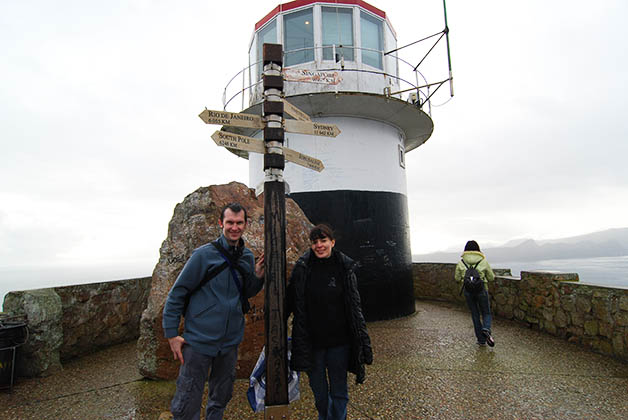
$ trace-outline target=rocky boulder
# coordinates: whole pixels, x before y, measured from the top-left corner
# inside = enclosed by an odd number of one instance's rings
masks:
[[[240,183],[233,182],[225,185],[217,185],[200,188],[189,195],[175,207],[174,214],[169,224],[167,237],[160,248],[160,257],[152,276],[152,285],[147,307],[142,316],[140,326],[140,338],[138,342],[138,360],[140,372],[146,377],[157,379],[173,379],[178,375],[179,362],[174,360],[167,341],[163,336],[162,323],[162,313],[167,295],[182,268],[194,249],[217,238],[222,233],[218,224],[221,207],[231,202],[238,202],[247,208],[248,218],[248,226],[244,236],[245,243],[257,257],[264,251],[264,221],[263,196],[256,197],[253,190]],[[246,316],[245,337],[239,349],[237,372],[239,378],[248,377],[264,344],[264,290],[250,300],[252,309]],[[309,246],[308,234],[312,225],[295,202],[286,198],[286,256],[289,274],[296,260]]]
[[[47,376],[61,368],[60,351],[63,342],[62,315],[61,299],[54,289],[36,289],[24,291],[12,292],[5,297],[4,304],[4,310],[14,316],[24,317],[28,325],[29,335],[28,339],[24,345],[18,349],[16,364],[16,375],[29,377],[40,376]]]

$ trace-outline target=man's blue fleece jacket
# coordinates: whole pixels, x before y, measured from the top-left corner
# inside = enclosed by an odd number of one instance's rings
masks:
[[[169,293],[164,308],[162,325],[166,339],[177,336],[181,315],[185,317],[183,338],[197,352],[210,356],[215,356],[223,350],[237,345],[242,341],[244,332],[244,318],[241,307],[240,294],[232,275],[237,275],[244,287],[244,293],[247,298],[252,297],[260,291],[263,285],[263,279],[256,278],[254,254],[245,247],[238,263],[247,275],[242,279],[240,273],[236,270],[225,269],[190,296],[187,312],[183,314],[186,296],[198,286],[208,271],[225,261],[217,249],[209,243],[194,250],[191,256],[183,268]],[[230,249],[226,239],[222,234],[218,241],[226,249]]]

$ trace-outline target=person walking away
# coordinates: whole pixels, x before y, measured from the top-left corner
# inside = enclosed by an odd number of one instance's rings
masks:
[[[494,281],[494,274],[489,264],[476,241],[471,240],[466,243],[461,259],[458,263],[455,270],[455,280],[461,283],[467,305],[470,310],[478,345],[483,346],[487,344],[492,347],[495,345],[491,330],[492,318],[488,288],[488,282]],[[477,282],[477,276],[481,278]]]
[[[252,251],[244,246],[242,235],[247,226],[247,212],[239,203],[230,203],[222,209],[219,221],[223,233],[216,241],[203,245],[194,251],[180,273],[169,293],[164,307],[162,326],[175,360],[179,360],[181,364],[174,397],[171,403],[171,410],[175,420],[199,420],[204,386],[208,382],[208,396],[205,420],[220,420],[232,395],[238,347],[243,338],[245,322],[243,312],[248,310],[248,298],[258,293],[263,286],[264,266],[263,253],[256,264]],[[184,331],[181,336],[178,330],[181,316],[184,316]]]
[[[363,383],[365,379],[365,364],[371,364],[373,359],[371,344],[362,312],[360,296],[357,288],[356,263],[343,253],[335,249],[334,233],[328,225],[317,225],[310,232],[311,249],[305,252],[297,262],[293,270],[288,288],[288,313],[294,313],[292,325],[292,351],[291,366],[293,370],[307,372],[314,397],[319,420],[346,420],[348,400],[347,371],[356,374],[356,383]]]

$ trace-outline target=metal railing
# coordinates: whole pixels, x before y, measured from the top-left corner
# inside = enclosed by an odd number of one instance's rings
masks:
[[[317,71],[357,72],[374,74],[396,80],[399,86],[398,90],[392,91],[389,86],[383,90],[382,95],[402,98],[403,94],[407,93],[407,100],[425,111],[431,116],[432,107],[444,105],[453,97],[453,79],[449,55],[449,48],[447,44],[447,57],[449,65],[449,76],[440,80],[430,82],[426,76],[420,71],[420,67],[443,39],[447,39],[448,29],[446,25],[445,30],[389,51],[341,45],[328,45],[302,48],[284,51],[284,58],[291,54],[313,50],[314,60],[284,67],[289,68],[312,62],[333,61],[331,60],[323,60],[323,49],[332,48],[332,56],[336,64],[328,68],[317,68]],[[262,64],[261,60],[249,65],[235,74],[225,87],[222,95],[224,111],[233,100],[241,96],[241,109],[245,109],[245,103],[251,105],[251,98],[254,97],[253,89],[262,82],[258,70]],[[424,56],[415,64],[399,56],[399,52],[413,46],[431,39],[438,38]],[[362,59],[364,52],[374,52],[380,55],[382,66],[381,70],[357,60],[358,53]],[[442,104],[432,104],[432,97],[446,82],[450,82],[450,97]],[[396,74],[392,74],[386,65],[386,56],[391,56],[396,62],[393,70],[396,70]],[[342,50],[353,49],[353,60],[345,61]],[[241,78],[241,87],[233,88],[233,83]],[[355,63],[355,65],[346,65],[349,63]],[[288,79],[286,83],[292,83]],[[251,80],[254,76],[255,80]]]

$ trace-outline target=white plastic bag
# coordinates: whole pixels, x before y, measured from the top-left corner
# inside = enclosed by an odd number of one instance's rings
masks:
[[[265,358],[265,348],[263,348],[251,375],[249,381],[249,387],[247,391],[247,398],[251,407],[255,413],[263,412],[265,407],[265,398],[266,384],[265,371],[266,367]],[[288,373],[288,392],[289,402],[292,402],[300,398],[299,383],[299,373],[290,369]],[[291,339],[288,337],[288,361],[290,361],[291,355]]]

